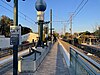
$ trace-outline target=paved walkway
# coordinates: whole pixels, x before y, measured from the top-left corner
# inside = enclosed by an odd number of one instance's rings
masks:
[[[63,57],[59,49],[58,42],[56,42],[49,53],[48,54],[43,61],[38,69],[35,73],[34,75],[69,75],[69,73],[67,65],[66,65]]]
[[[66,65],[62,54],[61,53],[59,49],[58,42],[56,42],[51,49],[47,56],[46,56],[41,64],[37,70],[34,74],[29,74],[32,75],[69,75],[69,71],[67,65]],[[12,69],[9,70],[11,71],[9,71],[2,75],[12,75]],[[22,74],[25,75],[29,75],[27,74]]]

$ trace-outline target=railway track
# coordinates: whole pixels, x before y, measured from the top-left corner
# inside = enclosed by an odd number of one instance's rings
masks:
[[[8,48],[0,49],[0,58],[8,56],[13,54],[13,48],[12,47]],[[29,48],[30,47],[34,46],[34,43],[27,43],[29,44],[24,44],[19,46],[18,50],[19,52]]]
[[[79,47],[77,48],[81,49],[87,53],[90,53],[100,58],[100,48],[98,46],[97,48],[92,46],[85,45],[74,43],[74,46]],[[68,42],[66,39],[62,39],[63,41]],[[72,45],[73,45],[73,44],[72,43]]]
[[[100,49],[97,48],[97,51],[96,48],[93,48],[92,49],[89,47],[86,46],[84,47],[84,45],[77,45],[76,48],[80,49],[80,51],[82,51],[86,55],[95,61],[100,64]],[[64,46],[69,51],[68,49],[69,49],[70,46],[72,45],[68,43],[68,42],[66,43],[66,41],[65,40],[62,40],[62,43]],[[91,54],[91,55],[88,55],[88,54]],[[94,51],[93,49],[95,49]],[[85,49],[84,49],[85,48]]]
[[[6,73],[6,72],[11,70],[13,68],[13,64],[12,61],[2,66],[0,66],[0,75],[2,75]]]
[[[11,72],[12,73],[11,70],[12,72],[13,65],[12,61],[13,63],[13,56],[11,55],[9,56],[7,56],[0,59],[0,75],[13,75],[11,74],[7,74]],[[27,49],[18,53],[18,58],[19,58],[24,55],[29,53],[29,49]]]

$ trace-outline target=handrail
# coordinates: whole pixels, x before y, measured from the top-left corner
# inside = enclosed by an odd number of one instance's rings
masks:
[[[80,52],[74,48],[70,46],[70,50],[71,48],[73,50],[86,60],[99,70],[100,70],[100,64],[96,62],[87,56]]]

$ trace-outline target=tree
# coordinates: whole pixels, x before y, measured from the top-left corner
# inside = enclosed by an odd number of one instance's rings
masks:
[[[1,35],[4,35],[6,37],[10,37],[10,26],[13,26],[13,19],[11,19],[8,17],[4,15],[2,15],[0,21],[0,31]],[[27,27],[22,27],[21,25],[21,34],[24,35],[22,34],[27,34],[28,33],[33,31],[31,29]]]
[[[88,35],[92,34],[88,31],[87,31],[82,34],[86,35]]]
[[[56,32],[55,35],[57,38],[59,35],[59,33]]]
[[[32,32],[32,30],[30,28],[26,27],[21,27],[21,33],[22,35]]]
[[[94,34],[96,36],[99,38],[100,38],[100,27],[97,28],[99,29],[95,31]]]
[[[86,32],[80,32],[79,35],[90,35],[92,34],[88,31],[84,31]]]
[[[2,35],[9,36],[10,34],[10,29],[11,19],[8,17],[4,15],[1,16],[0,24],[1,26],[0,25],[1,32],[0,30],[1,34]]]
[[[65,34],[66,37],[69,37],[71,34],[67,32]]]

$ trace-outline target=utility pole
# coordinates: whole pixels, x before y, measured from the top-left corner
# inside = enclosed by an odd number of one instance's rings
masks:
[[[72,21],[73,13],[70,17],[70,33],[72,37]]]
[[[74,14],[71,14],[70,19],[70,29],[71,39],[72,41],[72,19]],[[73,44],[73,41],[72,42]]]
[[[21,29],[17,30],[16,30],[18,27],[18,0],[14,0],[14,26],[12,27],[10,27],[10,34],[11,32],[10,40],[10,44],[13,45],[13,75],[18,75],[18,50],[19,40],[20,42],[19,36],[22,36],[20,35],[21,33]],[[7,0],[5,1],[10,2],[12,0]],[[14,32],[11,33],[12,29]],[[24,1],[26,0],[22,0]],[[15,33],[16,32],[18,33]]]
[[[52,9],[50,9],[50,30],[51,42],[52,40]]]
[[[65,36],[66,29],[66,25],[64,25],[64,34]]]
[[[63,36],[63,26],[61,29],[61,33]]]
[[[13,75],[18,75],[18,45],[13,45]],[[18,26],[18,0],[14,0],[14,26]]]

